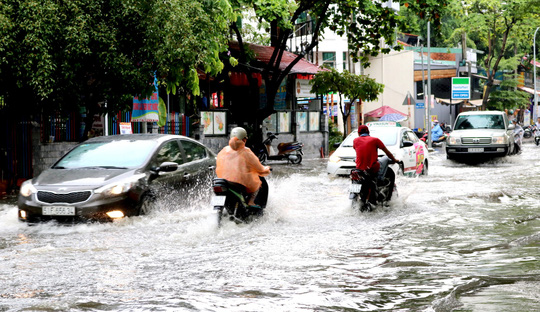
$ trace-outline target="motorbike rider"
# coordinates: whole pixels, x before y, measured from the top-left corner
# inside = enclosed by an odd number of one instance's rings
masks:
[[[444,133],[442,129],[439,124],[438,120],[434,120],[433,122],[433,126],[431,130],[432,142],[438,142],[441,137],[442,137]]]
[[[270,167],[262,165],[256,155],[249,148],[245,146],[247,139],[247,133],[245,129],[241,127],[237,127],[231,130],[229,144],[218,153],[216,161],[216,171],[217,177],[245,186],[249,195],[248,205],[256,208],[255,199],[262,184],[259,176],[266,176],[270,174]]]
[[[513,134],[514,134],[514,140],[518,147],[518,149],[517,153],[521,153],[522,147],[522,140],[524,133],[524,131],[522,127],[517,123],[517,119],[513,119],[512,122],[514,125],[515,126]]]
[[[395,162],[399,162],[380,139],[370,136],[369,128],[365,125],[361,125],[358,129],[359,137],[353,140],[353,147],[356,152],[356,168],[362,170],[366,170],[371,173],[374,174],[378,173],[378,181],[383,182],[387,170],[389,161],[390,159]],[[387,156],[382,157],[378,160],[378,149],[383,150]]]

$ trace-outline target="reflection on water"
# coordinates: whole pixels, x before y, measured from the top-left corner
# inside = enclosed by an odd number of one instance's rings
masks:
[[[149,216],[131,218],[106,224],[84,224],[61,226],[51,223],[28,226],[17,222],[15,206],[0,206],[0,311],[39,310],[108,311],[112,310],[259,311],[265,310],[294,311],[298,310],[339,311],[485,311],[497,307],[515,307],[517,311],[529,311],[538,301],[539,265],[537,260],[539,243],[540,155],[536,146],[525,144],[522,155],[476,164],[465,164],[446,160],[444,153],[432,153],[429,176],[416,178],[397,177],[398,197],[393,199],[389,207],[381,207],[372,213],[360,213],[351,209],[347,191],[349,181],[345,178],[330,178],[325,174],[325,160],[305,160],[300,166],[273,164],[274,171],[268,179],[270,196],[266,215],[259,222],[241,226],[228,221],[219,229],[205,192],[199,200],[186,203],[170,194]]]

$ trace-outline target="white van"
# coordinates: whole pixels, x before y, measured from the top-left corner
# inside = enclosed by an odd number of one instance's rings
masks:
[[[497,157],[508,155],[514,153],[514,144],[513,135],[514,125],[510,123],[508,118],[504,111],[472,111],[460,113],[457,117],[452,130],[446,142],[446,154],[448,159],[453,159],[459,156],[480,156],[480,155]]]

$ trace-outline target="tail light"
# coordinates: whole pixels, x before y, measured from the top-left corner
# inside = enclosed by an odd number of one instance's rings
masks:
[[[223,193],[227,191],[227,188],[225,186],[221,185],[213,185],[213,191],[216,193]]]
[[[362,174],[362,171],[358,170],[352,170],[350,174],[351,180],[358,181],[363,180],[364,178]]]

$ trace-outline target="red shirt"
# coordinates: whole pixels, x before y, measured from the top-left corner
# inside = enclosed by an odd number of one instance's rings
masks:
[[[371,172],[376,173],[380,169],[380,165],[378,161],[378,148],[384,148],[384,143],[379,139],[374,137],[368,136],[360,136],[353,140],[353,147],[356,152],[356,168],[362,170],[370,169]]]

